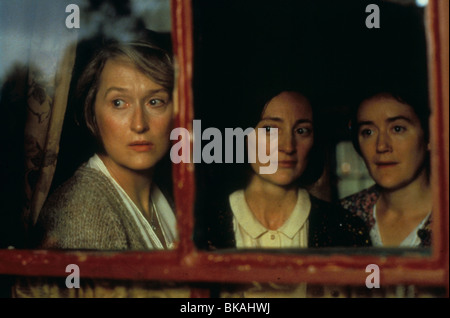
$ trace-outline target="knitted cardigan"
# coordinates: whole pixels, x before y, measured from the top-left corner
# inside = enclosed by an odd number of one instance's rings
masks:
[[[42,210],[36,226],[35,239],[39,242],[37,247],[44,248],[79,249],[114,250],[140,250],[147,249],[145,242],[137,226],[110,180],[103,173],[91,168],[81,166],[70,179],[61,186],[49,197]]]
[[[34,246],[43,248],[118,250],[140,250],[147,249],[144,240],[138,228],[111,182],[104,174],[96,170],[82,165],[72,177],[57,189],[49,198],[42,209],[36,228],[34,237],[37,241]],[[53,298],[79,297],[86,298],[136,297],[155,298],[168,297],[185,298],[190,297],[190,288],[182,284],[159,282],[81,278],[80,288],[66,288],[65,283],[65,278],[49,277],[18,277],[12,289],[12,296],[18,298],[26,297]]]

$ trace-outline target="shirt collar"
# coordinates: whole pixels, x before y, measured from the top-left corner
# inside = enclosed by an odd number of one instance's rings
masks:
[[[269,230],[260,223],[255,217],[248,206],[244,194],[244,190],[238,190],[230,195],[229,200],[232,211],[235,219],[239,224],[251,237],[255,239],[269,231]],[[282,226],[275,231],[282,233],[291,239],[293,239],[296,234],[305,224],[308,218],[310,212],[311,206],[310,198],[308,192],[304,189],[299,189],[296,204],[290,216]]]

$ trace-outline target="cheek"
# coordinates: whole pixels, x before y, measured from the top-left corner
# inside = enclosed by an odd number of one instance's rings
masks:
[[[110,139],[116,139],[124,135],[124,128],[123,130],[124,122],[124,118],[116,118],[113,116],[107,116],[100,114],[101,115],[96,117],[97,121],[97,125],[101,140],[104,142]]]
[[[364,159],[368,158],[370,155],[376,152],[376,145],[366,140],[367,141],[361,141],[360,139],[359,144],[359,146],[361,154]]]
[[[427,145],[422,141],[419,140],[415,141],[408,141],[410,142],[400,144],[397,149],[398,149],[398,153],[400,153],[412,160],[419,161],[423,161],[427,153]]]

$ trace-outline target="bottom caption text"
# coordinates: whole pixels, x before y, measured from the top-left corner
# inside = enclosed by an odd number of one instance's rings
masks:
[[[270,303],[258,302],[230,303],[226,302],[222,304],[218,305],[210,304],[195,304],[188,302],[185,304],[181,305],[180,312],[185,313],[205,313],[210,316],[213,312],[234,313],[257,313],[270,314]]]

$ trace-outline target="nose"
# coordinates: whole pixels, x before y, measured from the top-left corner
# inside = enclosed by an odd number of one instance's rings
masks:
[[[296,149],[295,144],[295,137],[290,133],[279,133],[278,138],[278,146],[280,151],[285,153],[287,154],[291,154],[295,153]]]
[[[376,149],[378,153],[383,153],[388,152],[392,150],[391,144],[391,140],[389,134],[386,132],[380,132],[377,138],[377,146],[376,144],[377,149]]]
[[[133,110],[130,126],[131,124],[131,130],[137,133],[143,133],[149,130],[148,118],[146,117],[148,116],[145,112],[144,108],[142,105],[138,105],[140,106],[135,107],[134,112]]]

